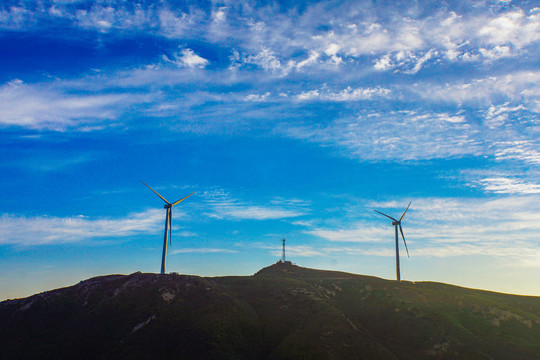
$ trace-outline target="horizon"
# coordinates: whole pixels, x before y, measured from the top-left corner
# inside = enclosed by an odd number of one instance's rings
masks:
[[[41,292],[18,298],[1,299],[0,301],[8,301],[22,299],[26,298],[46,292],[64,289],[76,286],[80,283],[90,280],[112,276],[125,276],[127,277],[136,274],[161,275],[183,276],[205,278],[249,277],[256,276],[259,271],[269,268],[278,264],[283,264],[281,259],[276,262],[268,265],[264,265],[253,274],[245,275],[238,275],[232,274],[203,276],[195,274],[185,274],[174,272],[167,272],[163,274],[159,272],[144,272],[138,271],[131,273],[124,273],[100,275],[90,277],[68,285],[53,289],[49,289]],[[534,295],[506,293],[487,289],[467,287],[448,283],[428,280],[419,280],[415,281],[402,279],[400,282],[415,284],[420,283],[429,283],[438,284],[470,290],[493,293],[502,294],[512,296],[537,297],[539,296]],[[293,266],[309,270],[340,273],[362,277],[373,278],[386,281],[393,281],[397,282],[396,279],[389,279],[371,275],[353,273],[339,270],[320,269],[301,266],[288,260],[284,263],[289,263]]]
[[[412,202],[402,223],[410,259],[400,239],[401,280],[431,281],[508,294],[540,296],[540,166],[540,7],[529,1],[504,1],[397,4],[390,2],[289,1],[183,2],[64,0],[27,1],[9,0],[0,6],[0,137],[0,165],[4,174],[0,179],[0,300],[23,297],[73,284],[93,276],[160,271],[165,215],[164,203],[140,181],[174,202],[191,193],[198,192],[174,207],[166,271],[203,276],[250,275],[281,257],[281,238],[287,238],[287,259],[301,266],[395,279],[394,227],[374,209],[397,219]]]

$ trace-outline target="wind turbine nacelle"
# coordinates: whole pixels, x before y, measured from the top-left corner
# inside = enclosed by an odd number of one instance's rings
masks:
[[[394,225],[399,225],[399,222],[394,222],[396,221],[392,222],[392,225],[396,226]]]
[[[163,206],[165,207],[163,208],[167,209],[171,207],[171,205],[169,204],[167,204]]]

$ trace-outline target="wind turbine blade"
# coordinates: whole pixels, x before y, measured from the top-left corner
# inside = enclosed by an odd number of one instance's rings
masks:
[[[392,220],[397,222],[397,220],[383,213],[376,210],[373,210],[376,212]]]
[[[166,202],[164,203],[170,204],[166,199],[153,189],[148,185],[142,181],[141,182],[151,190],[157,195],[164,201]]]
[[[401,224],[399,224],[399,229],[404,243],[408,257],[410,257],[409,254],[406,242],[404,236],[402,229]]]
[[[171,247],[172,243],[172,205],[169,209],[169,244]]]
[[[187,196],[183,198],[178,200],[175,202],[170,205],[173,206],[181,202],[186,199],[192,195],[196,193],[196,191]]]
[[[400,223],[403,218],[404,218],[405,214],[407,211],[411,203],[410,201],[406,209],[402,215],[399,221]]]

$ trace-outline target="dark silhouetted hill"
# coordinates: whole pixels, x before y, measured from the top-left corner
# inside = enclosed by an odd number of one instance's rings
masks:
[[[392,281],[340,272],[309,269],[279,262],[250,276],[205,278],[196,276],[147,274],[115,275],[92,278],[70,287],[46,292],[23,299],[0,302],[0,358],[5,359],[473,359],[540,359],[540,298],[502,294],[428,282],[417,283]]]

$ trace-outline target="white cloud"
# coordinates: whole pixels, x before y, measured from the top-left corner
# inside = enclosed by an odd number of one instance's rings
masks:
[[[490,61],[504,57],[517,56],[527,47],[537,42],[540,37],[540,18],[538,12],[532,11],[527,17],[522,9],[503,12],[496,15],[485,13],[481,15],[457,14],[453,12],[438,11],[424,17],[412,18],[399,14],[390,14],[387,22],[383,23],[371,14],[373,18],[355,18],[344,14],[343,19],[325,34],[313,36],[314,43],[309,45],[314,49],[325,52],[327,56],[359,58],[368,55],[378,55],[373,68],[382,71],[393,69],[407,73],[416,74],[429,59],[440,60],[445,59],[453,62],[460,61]]]
[[[181,54],[175,53],[170,56],[162,55],[160,63],[143,66],[127,70],[122,70],[112,74],[109,79],[93,79],[93,82],[85,81],[90,83],[89,86],[102,86],[116,88],[131,88],[143,90],[147,90],[150,85],[154,88],[158,88],[168,95],[175,92],[169,87],[175,85],[193,83],[211,83],[215,84],[220,83],[226,83],[229,79],[222,74],[213,74],[212,78],[202,71],[192,71],[198,67],[192,68],[184,64],[181,58]],[[168,63],[175,66],[164,66]]]
[[[332,44],[329,44],[325,51],[324,51],[326,55],[331,56],[333,56],[337,54],[340,49],[340,47],[339,45],[335,43],[330,43]]]
[[[137,6],[130,10],[122,7],[112,5],[101,5],[95,4],[89,9],[84,9],[76,10],[74,17],[80,27],[95,29],[101,32],[107,32],[114,28],[124,30],[134,30],[142,28],[151,28],[157,26],[155,15],[150,9],[143,9]],[[70,14],[63,11],[57,6],[54,10],[55,16],[64,16],[71,17]]]
[[[364,23],[362,27],[356,26],[347,26],[348,24],[344,22],[342,26],[338,26],[332,30],[322,35],[317,35],[312,37],[319,46],[328,56],[335,57],[340,55],[357,57],[372,53],[379,53],[393,47],[400,48],[408,48],[408,44],[404,44],[400,41],[394,41],[397,37],[406,42],[411,41],[413,43],[419,44],[414,39],[414,35],[391,34],[388,29],[377,23]]]
[[[282,76],[311,67],[328,70],[353,63],[364,64],[366,57],[376,57],[374,68],[381,71],[393,69],[413,75],[429,62],[448,61],[491,61],[524,53],[540,39],[540,14],[534,9],[527,12],[516,6],[503,11],[492,12],[487,5],[484,12],[474,11],[459,13],[443,8],[415,16],[397,9],[385,9],[385,15],[379,15],[376,5],[366,7],[363,11],[357,11],[354,4],[348,3],[337,6],[326,3],[312,3],[301,12],[279,13],[272,7],[240,6],[213,4],[209,10],[195,5],[183,10],[169,4],[138,4],[129,6],[119,2],[94,3],[90,8],[55,2],[35,8],[29,5],[14,6],[0,11],[0,27],[24,29],[33,26],[43,26],[62,19],[76,27],[107,33],[114,31],[119,33],[144,32],[176,39],[206,41],[242,52],[242,63],[257,65],[274,75]],[[204,59],[185,58],[185,66],[202,67]]]
[[[213,21],[216,22],[222,22],[226,21],[227,11],[227,7],[220,7],[217,9],[213,9],[212,12],[211,16]]]
[[[269,202],[271,205],[255,205],[246,203],[232,198],[227,194],[223,192],[205,192],[203,196],[211,211],[205,215],[220,219],[251,220],[270,220],[290,218],[301,216],[307,214],[307,204],[304,202],[293,201],[282,199],[275,199]]]
[[[287,245],[286,250],[286,256],[291,256],[295,257],[299,256],[304,257],[325,256],[324,252],[318,249],[316,249],[311,246],[300,245],[294,246]],[[276,250],[272,253],[277,256],[281,255],[281,251]]]
[[[295,65],[294,61],[290,60],[284,64],[282,62],[274,52],[268,48],[262,47],[259,52],[253,55],[248,55],[243,57],[242,62],[246,64],[254,64],[259,66],[263,68],[264,70],[269,71],[279,76],[285,76],[293,69]]]
[[[486,178],[478,180],[478,182],[486,191],[490,191],[496,193],[519,194],[540,194],[540,184],[526,183],[518,179],[509,178],[505,177],[494,177],[490,178]]]
[[[31,11],[20,6],[12,6],[7,9],[0,9],[0,28],[15,29],[19,29],[24,27],[34,22],[34,15]]]
[[[511,246],[501,246],[501,244],[491,244],[487,243],[482,245],[470,244],[449,245],[439,246],[432,246],[418,249],[414,256],[437,257],[474,256],[485,256],[503,258],[508,258],[512,259],[514,265],[520,265],[530,267],[540,267],[540,248],[531,244],[526,245],[514,244]]]
[[[384,71],[391,69],[394,66],[391,58],[391,54],[388,54],[384,55],[376,61],[374,65],[374,69]]]
[[[250,94],[245,97],[246,102],[247,101],[256,102],[262,102],[266,101],[269,96],[270,96],[270,92],[266,92],[265,94]]]
[[[184,13],[177,14],[167,8],[163,8],[158,10],[159,29],[162,34],[167,37],[174,38],[180,38],[185,35],[188,30],[194,31],[197,28],[192,26],[195,22],[194,17],[188,14]]]
[[[411,250],[411,259],[422,257],[432,258],[435,257],[439,258],[471,256],[483,256],[503,258],[509,258],[514,266],[535,267],[540,267],[540,248],[533,245],[523,246],[502,246],[499,244],[484,244],[480,245],[472,244],[460,244],[458,245],[432,245]],[[395,257],[395,250],[391,239],[390,244],[385,247],[362,248],[345,246],[337,246],[322,248],[323,254],[344,255],[359,255],[370,256]],[[403,257],[407,255],[401,242],[400,247],[400,256]]]
[[[279,219],[297,217],[306,214],[296,210],[291,210],[274,207],[268,207],[252,205],[243,205],[231,202],[222,202],[222,203],[214,205],[214,212],[207,215],[221,219],[227,218],[253,220],[262,220]]]
[[[410,221],[412,217],[410,213],[418,213],[415,219],[420,219],[431,222],[436,220],[440,221],[436,226],[447,221],[453,222],[457,221],[461,222],[463,227],[466,223],[472,225],[478,224],[480,230],[493,228],[490,226],[480,226],[482,222],[489,222],[494,221],[500,224],[504,221],[508,221],[513,222],[517,220],[528,219],[533,215],[540,212],[540,207],[539,196],[510,196],[491,199],[455,198],[436,198],[407,199],[400,201],[395,200],[387,201],[374,201],[367,204],[368,208],[377,209],[386,213],[383,209],[393,209],[399,213],[403,211],[408,201],[412,201],[412,205],[406,215]],[[540,228],[540,222],[534,228]],[[527,226],[534,225],[531,223],[527,223]]]
[[[172,59],[165,55],[162,56],[164,61],[180,66],[191,68],[202,68],[206,67],[210,62],[206,59],[205,59],[194,53],[194,51],[190,49],[183,49],[178,53],[174,53]]]
[[[320,54],[316,51],[311,50],[309,57],[303,60],[299,61],[296,65],[296,69],[300,70],[303,68],[316,63],[320,56]]]
[[[437,51],[431,49],[423,54],[409,51],[401,51],[394,53],[385,54],[375,62],[374,69],[384,71],[393,69],[397,72],[401,72],[409,74],[416,74],[423,67],[425,63],[437,54]]]
[[[511,120],[510,117],[515,118],[519,117],[519,113],[527,110],[523,104],[521,104],[514,106],[510,106],[510,101],[500,105],[491,105],[484,114],[486,127],[487,126],[492,129],[500,127],[508,124],[512,122],[512,118]]]
[[[299,256],[302,257],[307,257],[324,256],[325,254],[322,249],[315,249],[314,247],[307,245],[286,245],[286,257],[292,256],[295,257]],[[277,257],[281,257],[282,253],[281,246],[271,246],[263,244],[254,243],[248,245],[250,246],[259,249],[269,250],[270,254]]]
[[[531,163],[538,161],[537,143],[528,139],[535,136],[534,131],[515,130],[520,126],[513,116],[520,111],[533,112],[540,108],[539,93],[540,73],[532,70],[452,82],[444,84],[425,81],[409,85],[363,86],[351,69],[357,69],[360,63],[383,70],[393,70],[413,74],[429,64],[434,65],[450,50],[460,54],[473,51],[479,56],[492,59],[515,54],[516,46],[529,46],[530,40],[518,44],[513,33],[530,28],[535,35],[538,12],[509,11],[481,14],[459,14],[443,10],[418,18],[390,12],[383,22],[371,8],[362,13],[351,13],[348,5],[338,6],[330,12],[324,3],[308,6],[302,14],[290,15],[277,14],[270,8],[260,9],[213,5],[211,13],[203,12],[195,6],[186,13],[171,7],[158,6],[147,9],[141,5],[129,9],[117,4],[91,6],[81,17],[93,24],[103,20],[114,29],[141,29],[172,37],[188,31],[189,35],[214,44],[205,34],[213,22],[228,22],[229,35],[239,35],[235,42],[219,44],[232,52],[231,67],[240,71],[190,71],[207,67],[210,62],[189,48],[182,48],[175,54],[164,57],[165,61],[175,64],[177,68],[160,64],[119,71],[108,78],[96,76],[80,81],[86,86],[100,89],[88,94],[74,91],[61,85],[29,85],[13,82],[0,87],[0,102],[12,106],[3,106],[0,112],[0,123],[42,129],[63,130],[79,126],[85,130],[97,129],[126,113],[125,108],[148,100],[149,96],[122,93],[104,94],[103,90],[114,91],[118,86],[134,89],[157,88],[166,99],[152,107],[153,116],[178,118],[190,111],[190,107],[212,101],[220,103],[220,109],[215,111],[233,118],[236,105],[255,107],[250,102],[269,101],[271,92],[266,88],[230,94],[216,93],[211,89],[184,93],[170,86],[189,83],[219,85],[243,84],[266,79],[253,74],[249,65],[255,65],[276,76],[302,76],[321,69],[330,70],[331,57],[338,56],[348,68],[340,85],[309,83],[307,90],[280,88],[280,92],[298,103],[304,101],[351,102],[372,99],[388,98],[456,105],[483,105],[491,110],[435,112],[421,109],[414,112],[371,113],[367,111],[320,125],[297,123],[284,131],[285,135],[333,146],[348,156],[368,160],[410,160],[483,155],[493,156],[499,161],[518,159]],[[171,122],[183,130],[211,128],[201,121]],[[499,40],[489,36],[489,26],[497,28],[509,21],[509,27]],[[502,144],[505,137],[512,141],[528,141],[529,145],[512,149]],[[61,7],[57,16],[68,16],[72,10]],[[244,11],[250,15],[230,20]],[[485,116],[485,121],[474,119],[477,115]],[[523,108],[512,111],[519,103],[523,103]],[[505,103],[508,110],[503,111],[499,103]],[[344,20],[339,22],[329,21],[338,17]],[[530,129],[538,125],[529,120]]]
[[[518,161],[528,164],[540,164],[537,138],[539,129],[537,115],[537,79],[540,75],[534,72],[517,72],[506,76],[477,79],[465,83],[440,86],[422,83],[407,87],[385,88],[355,88],[349,87],[339,91],[332,91],[326,85],[319,89],[304,91],[292,97],[298,101],[351,101],[392,96],[393,98],[414,97],[410,91],[434,102],[463,102],[476,108],[464,108],[453,113],[445,112],[439,113],[421,109],[414,111],[395,111],[359,110],[356,118],[352,116],[316,124],[299,122],[289,123],[277,129],[290,137],[315,142],[325,146],[331,145],[346,156],[366,160],[388,159],[398,161],[470,156],[488,156],[499,162]],[[478,105],[478,101],[487,106]]]
[[[487,168],[478,168],[462,170],[458,176],[452,176],[452,178],[459,179],[468,186],[481,189],[487,193],[498,194],[511,194],[520,195],[537,194],[540,190],[540,184],[538,184],[539,172],[536,166],[527,159],[517,159],[513,158],[508,160],[499,159],[495,162],[493,167]],[[510,169],[506,169],[510,163]]]
[[[519,71],[501,76],[492,76],[484,78],[474,79],[470,81],[436,86],[430,84],[410,90],[416,91],[424,98],[435,99],[444,102],[468,103],[482,101],[489,102],[498,96],[502,96],[508,99],[520,100],[537,99],[540,89],[539,83],[540,79],[540,71]]]
[[[376,97],[387,97],[391,92],[391,90],[383,87],[359,88],[353,89],[350,86],[338,92],[333,92],[325,90],[314,90],[306,91],[296,95],[296,99],[301,101],[308,100],[317,100],[341,102],[344,101],[357,101],[370,99]]]
[[[116,94],[98,95],[94,94],[82,95],[66,94],[52,86],[40,85],[26,85],[22,81],[16,80],[0,86],[0,124],[4,125],[25,127],[35,129],[46,129],[62,131],[68,128],[73,128],[83,131],[100,129],[105,121],[113,121],[128,107],[134,104],[148,101],[148,96],[129,94]]]
[[[437,53],[437,52],[431,49],[422,56],[416,60],[414,65],[413,68],[405,72],[412,74],[416,74],[419,71],[427,61],[433,57],[433,55]]]
[[[290,223],[297,226],[308,227],[312,227],[313,225],[314,224],[310,221],[300,220],[296,220],[298,221],[293,221]]]
[[[326,253],[330,253],[335,255],[339,254],[348,255],[354,255],[377,256],[391,257],[395,256],[395,250],[389,247],[383,248],[384,247],[374,248],[367,248],[369,249],[355,247],[343,246],[334,246],[332,247],[327,247],[322,250]]]
[[[366,223],[361,224],[355,224],[353,228],[343,229],[315,229],[306,231],[306,233],[331,241],[338,242],[378,242],[383,235],[387,233],[386,229],[379,227],[375,227]]]
[[[325,63],[320,61],[321,57],[320,51],[310,50],[306,58],[300,57],[290,58],[284,57],[268,48],[262,46],[257,52],[245,54],[242,57],[236,50],[231,58],[231,69],[235,69],[238,70],[242,66],[251,64],[256,65],[276,76],[283,77],[287,76],[292,72],[306,72],[311,71],[313,67],[320,63]],[[341,61],[334,55],[332,61],[335,65]]]
[[[170,254],[192,253],[200,253],[204,254],[211,253],[237,253],[240,251],[235,250],[220,248],[186,248],[182,249],[178,249],[170,251]]]
[[[320,96],[319,90],[310,90],[301,93],[296,96],[297,100],[303,101],[305,100],[309,100],[318,99]]]
[[[540,267],[540,248],[537,235],[540,230],[540,196],[536,195],[510,196],[492,199],[452,198],[430,198],[412,199],[412,204],[403,221],[403,228],[411,257],[434,256],[440,257],[477,255],[512,258],[515,263],[525,263]],[[356,216],[370,219],[352,223],[346,226],[312,229],[305,232],[332,242],[333,246],[324,248],[323,252],[385,256],[394,256],[394,230],[390,220],[371,211],[377,209],[392,216],[398,217],[403,211],[409,199],[400,200],[365,202],[365,208],[358,208],[361,213]],[[341,242],[346,243],[358,243],[359,246],[337,245]],[[402,250],[403,244],[400,238]]]
[[[497,45],[506,44],[511,44],[519,48],[521,48],[537,41],[540,39],[540,14],[536,13],[532,13],[527,17],[521,9],[519,10],[503,13],[496,17],[491,19],[478,30],[478,34],[486,39],[488,43]]]
[[[123,218],[115,219],[90,218],[85,216],[63,217],[56,217],[42,216],[28,217],[3,214],[0,218],[0,245],[21,245],[25,246],[70,243],[75,243],[98,238],[113,238],[131,236],[143,233],[153,233],[162,229],[163,213],[159,210],[154,209],[139,213],[133,213]],[[180,216],[177,212],[174,216]]]
[[[189,49],[184,49],[181,51],[182,57],[181,55],[180,59],[183,63],[185,65],[191,68],[204,68],[209,62],[208,60],[201,57],[193,52],[193,50]]]
[[[496,143],[496,147],[495,158],[500,161],[507,160],[518,160],[530,164],[540,164],[540,152],[538,149],[538,144],[528,140],[517,140],[513,141],[509,141]]]
[[[497,45],[490,49],[480,48],[479,51],[485,58],[493,60],[502,58],[512,56],[511,48],[508,46],[503,46]]]
[[[325,126],[301,125],[294,125],[288,124],[279,129],[283,134],[290,137],[319,143],[324,146],[333,146],[345,156],[355,158],[366,161],[383,159],[397,161],[459,157],[470,155],[476,156],[485,153],[486,149],[481,136],[480,127],[476,124],[467,122],[461,114],[455,114],[406,111],[383,113],[364,111],[356,118],[347,118],[337,119]]]

